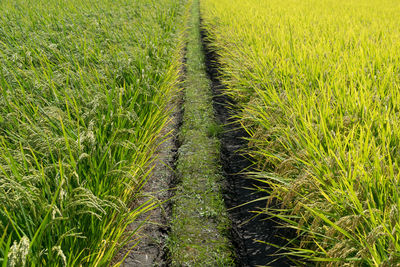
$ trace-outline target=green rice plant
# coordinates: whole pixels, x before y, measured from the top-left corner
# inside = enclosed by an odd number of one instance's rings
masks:
[[[0,3],[0,265],[5,266],[104,266],[109,264],[117,252],[135,233],[126,234],[125,228],[142,213],[154,208],[155,203],[150,201],[132,208],[127,206],[137,198],[151,171],[155,150],[162,139],[161,130],[168,122],[170,113],[168,105],[176,90],[182,45],[182,32],[186,1],[161,0],[73,1],[7,0]]]
[[[400,90],[400,38],[399,3],[387,0],[371,1],[314,0],[298,1],[294,0],[276,1],[247,0],[243,1],[203,0],[201,9],[205,28],[208,32],[212,47],[220,56],[223,82],[228,85],[227,93],[238,101],[242,111],[238,118],[250,134],[251,153],[260,171],[254,177],[266,184],[266,198],[280,201],[279,208],[267,207],[259,212],[266,213],[280,219],[286,227],[294,228],[297,238],[290,240],[290,254],[324,266],[398,266],[400,262],[400,222],[399,165],[400,123],[399,118]],[[305,264],[300,259],[297,264]]]

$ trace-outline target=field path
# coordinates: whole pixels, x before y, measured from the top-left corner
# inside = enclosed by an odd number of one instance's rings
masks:
[[[252,189],[259,184],[245,176],[245,172],[251,169],[251,160],[239,152],[247,147],[246,133],[232,117],[235,113],[233,101],[223,93],[224,87],[218,79],[218,56],[207,47],[206,34],[201,27],[199,0],[193,0],[187,35],[187,43],[184,59],[182,79],[182,99],[177,101],[175,116],[166,131],[173,132],[174,138],[168,140],[160,147],[159,160],[155,165],[154,173],[147,187],[147,192],[163,201],[170,200],[149,214],[149,222],[141,230],[142,240],[129,255],[122,266],[128,267],[133,266],[256,266],[260,265],[277,266],[290,266],[281,256],[271,255],[279,252],[275,248],[259,241],[278,243],[276,224],[262,216],[257,216],[251,211],[257,211],[266,206],[266,202],[259,201],[246,204],[263,196]]]
[[[180,144],[176,166],[176,174],[179,181],[173,201],[173,210],[171,220],[171,229],[168,241],[169,254],[172,266],[233,266],[233,250],[228,235],[230,227],[221,189],[222,171],[219,156],[219,141],[218,136],[221,132],[222,128],[216,123],[212,103],[212,94],[208,77],[206,71],[199,27],[199,1],[193,1],[187,36],[187,45],[185,61],[185,79],[183,83],[184,92],[183,113],[183,119],[179,137]]]

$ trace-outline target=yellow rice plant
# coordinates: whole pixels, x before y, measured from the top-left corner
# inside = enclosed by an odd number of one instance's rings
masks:
[[[222,71],[221,78],[228,87],[227,93],[239,102],[242,111],[238,118],[251,135],[252,154],[260,171],[256,178],[265,182],[269,190],[269,199],[278,199],[281,204],[280,209],[265,208],[264,212],[279,218],[285,225],[295,229],[298,237],[292,240],[290,253],[325,266],[400,266],[399,184],[400,136],[400,5],[397,1],[309,0],[267,0],[203,0],[201,7],[204,26],[212,43],[211,47],[218,53]]]

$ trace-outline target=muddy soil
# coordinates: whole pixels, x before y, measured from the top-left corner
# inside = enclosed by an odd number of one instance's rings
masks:
[[[267,205],[266,201],[259,201],[249,204],[245,204],[261,197],[265,197],[264,193],[258,193],[254,190],[255,186],[266,186],[246,176],[245,172],[251,170],[252,163],[249,157],[238,151],[246,148],[248,143],[245,139],[248,135],[241,125],[232,118],[237,112],[235,108],[236,103],[229,97],[223,94],[225,86],[220,82],[218,69],[219,67],[217,54],[208,48],[207,35],[206,31],[202,30],[203,47],[205,55],[207,70],[209,76],[212,83],[213,97],[213,104],[217,120],[224,126],[224,130],[221,136],[221,156],[224,174],[226,178],[225,193],[225,201],[232,223],[232,231],[231,229],[232,241],[236,250],[238,266],[256,266],[260,265],[277,266],[291,266],[290,262],[287,258],[273,254],[281,253],[276,248],[257,241],[259,240],[275,244],[283,245],[286,243],[278,236],[287,236],[284,230],[277,228],[277,223],[268,219],[266,215],[261,215],[253,218],[255,214],[250,211],[259,210]]]
[[[169,230],[169,221],[172,209],[170,201],[174,194],[174,188],[176,184],[175,173],[175,164],[178,145],[177,136],[181,121],[182,114],[180,110],[181,102],[181,95],[180,92],[172,102],[176,102],[170,108],[174,109],[170,123],[163,129],[162,136],[169,133],[169,137],[159,146],[156,154],[157,158],[152,174],[143,190],[144,197],[140,199],[140,203],[135,203],[135,207],[151,198],[155,198],[162,204],[153,210],[142,215],[133,224],[129,226],[128,231],[136,229],[142,222],[146,221],[138,234],[134,238],[140,238],[140,242],[129,254],[121,266],[126,267],[141,266],[145,267],[156,266],[168,266],[168,259],[165,245]],[[129,248],[125,247],[120,253],[119,257],[124,256]]]

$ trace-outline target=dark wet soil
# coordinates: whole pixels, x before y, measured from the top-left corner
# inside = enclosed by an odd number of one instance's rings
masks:
[[[240,150],[246,149],[248,143],[245,139],[248,135],[241,125],[232,118],[236,113],[234,101],[229,97],[223,94],[225,86],[220,82],[218,69],[219,67],[217,54],[209,49],[206,37],[207,33],[203,30],[201,31],[207,71],[212,83],[213,96],[215,115],[217,119],[224,127],[223,133],[220,137],[221,141],[221,156],[224,174],[226,178],[225,195],[225,201],[232,223],[232,231],[231,229],[232,241],[236,250],[238,266],[256,266],[260,265],[277,266],[290,266],[290,262],[287,258],[277,255],[277,248],[258,242],[258,240],[281,245],[285,244],[282,238],[278,237],[282,235],[282,229],[277,228],[277,223],[271,220],[267,219],[266,215],[260,215],[254,218],[255,213],[250,212],[258,210],[267,205],[266,201],[259,201],[245,205],[244,204],[265,196],[264,193],[258,193],[254,190],[255,186],[266,186],[258,182],[248,178],[244,172],[251,171],[251,167],[252,163],[250,158],[239,151]]]
[[[138,234],[133,237],[136,241],[140,237],[140,242],[131,250],[121,266],[126,267],[141,266],[139,267],[162,266],[169,266],[169,260],[167,255],[166,242],[169,230],[169,224],[172,208],[170,199],[174,196],[174,189],[176,185],[175,167],[178,145],[178,133],[182,118],[181,104],[182,96],[179,92],[178,95],[173,99],[170,107],[173,111],[170,122],[163,130],[162,135],[170,134],[165,141],[159,146],[156,154],[157,158],[151,176],[143,189],[144,195],[140,200],[140,203],[135,203],[135,207],[151,198],[156,199],[161,204],[156,208],[140,216],[127,230],[134,230],[143,222],[145,223]],[[121,258],[130,249],[126,246],[117,257]]]

